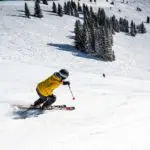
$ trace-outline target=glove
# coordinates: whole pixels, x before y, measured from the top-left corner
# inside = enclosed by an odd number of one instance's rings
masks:
[[[69,81],[65,81],[64,80],[63,85],[70,85],[70,82]]]

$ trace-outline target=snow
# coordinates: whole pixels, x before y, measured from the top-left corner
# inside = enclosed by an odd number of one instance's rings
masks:
[[[139,34],[135,37],[128,36],[118,32],[114,37],[114,44],[113,48],[116,55],[116,61],[112,62],[107,62],[101,61],[79,52],[73,48],[74,24],[77,18],[65,15],[61,18],[50,12],[52,4],[50,0],[48,6],[41,5],[45,17],[40,19],[32,17],[29,19],[25,18],[23,13],[24,5],[23,1],[4,1],[0,3],[0,71],[0,93],[1,97],[0,102],[0,149],[5,150],[78,150],[82,149],[89,150],[149,150],[150,146],[149,142],[150,136],[150,111],[149,109],[150,103],[149,99],[150,95],[150,63],[149,59],[150,53],[149,49],[150,45],[150,25],[146,23],[147,34]],[[76,100],[72,100],[68,87],[62,86],[55,91],[57,98],[56,104],[65,104],[75,106],[77,110],[71,111],[49,111],[36,117],[30,117],[23,120],[21,114],[16,114],[12,104],[32,104],[38,97],[35,90],[37,83],[48,77],[48,76],[62,68],[69,69],[70,74],[69,79],[73,93],[75,96]],[[103,0],[91,4],[88,0],[81,1],[93,6],[96,10],[99,6],[105,8],[108,15],[117,15],[117,17],[127,17],[127,19],[134,20],[138,23],[145,21],[150,12],[149,8],[150,4],[148,0],[136,0],[133,4],[130,0],[128,5],[118,2],[113,6]],[[27,1],[32,14],[34,10],[34,1]],[[142,8],[143,12],[136,12],[136,6]],[[106,73],[106,78],[102,78],[102,73]],[[56,3],[62,3],[65,1],[56,1]],[[118,8],[122,10],[120,14]],[[18,115],[20,119],[15,116]]]

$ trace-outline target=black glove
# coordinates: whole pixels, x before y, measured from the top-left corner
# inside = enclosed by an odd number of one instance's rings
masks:
[[[70,85],[70,82],[68,81],[63,81],[63,85]]]

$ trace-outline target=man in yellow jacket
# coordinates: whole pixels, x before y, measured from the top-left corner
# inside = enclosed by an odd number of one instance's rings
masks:
[[[37,86],[36,90],[39,96],[39,99],[33,103],[35,104],[31,105],[34,107],[38,107],[41,106],[41,108],[46,108],[50,106],[56,101],[56,97],[53,93],[53,91],[61,85],[70,85],[70,82],[68,81],[63,81],[69,76],[69,72],[65,69],[61,69],[59,72],[55,72],[55,73],[45,80],[39,83]]]

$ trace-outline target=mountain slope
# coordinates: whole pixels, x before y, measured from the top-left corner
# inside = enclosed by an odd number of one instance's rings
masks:
[[[20,1],[12,2],[8,2],[0,2],[0,16],[1,20],[0,25],[0,67],[1,71],[0,78],[0,93],[1,97],[0,102],[0,141],[1,149],[6,150],[50,150],[74,150],[78,149],[95,150],[130,150],[134,149],[139,150],[146,150],[150,149],[149,139],[150,137],[150,129],[149,125],[150,121],[149,100],[150,95],[149,58],[149,50],[150,28],[148,24],[146,25],[147,29],[147,33],[142,35],[138,34],[135,38],[119,33],[114,36],[114,44],[113,48],[116,55],[116,62],[104,62],[90,57],[77,51],[73,48],[74,24],[77,18],[69,16],[65,16],[61,18],[50,12],[52,3],[50,0],[48,6],[41,5],[45,17],[41,19],[36,18],[26,19],[22,11],[24,8],[24,2]],[[33,117],[25,119],[16,119],[23,116],[9,104],[19,103],[20,104],[32,104],[38,97],[35,91],[37,83],[46,78],[51,74],[62,68],[68,68],[70,75],[71,86],[76,99],[74,102],[68,88],[63,86],[56,90],[57,99],[56,104],[61,104],[74,105],[77,109],[71,112],[59,111],[46,112],[38,117]],[[146,1],[137,1],[128,6],[131,8],[126,9],[127,5],[118,3],[110,10],[111,5],[103,0],[92,4],[95,9],[100,6],[104,7],[108,15],[112,15],[125,16],[139,23],[145,19],[149,12],[148,8],[150,4]],[[32,13],[34,9],[34,2],[27,2]],[[140,16],[135,10],[137,5],[143,9]],[[118,8],[122,9],[122,14],[118,13]],[[102,73],[106,73],[106,78],[102,78]],[[86,3],[92,5],[88,1],[80,1]]]

